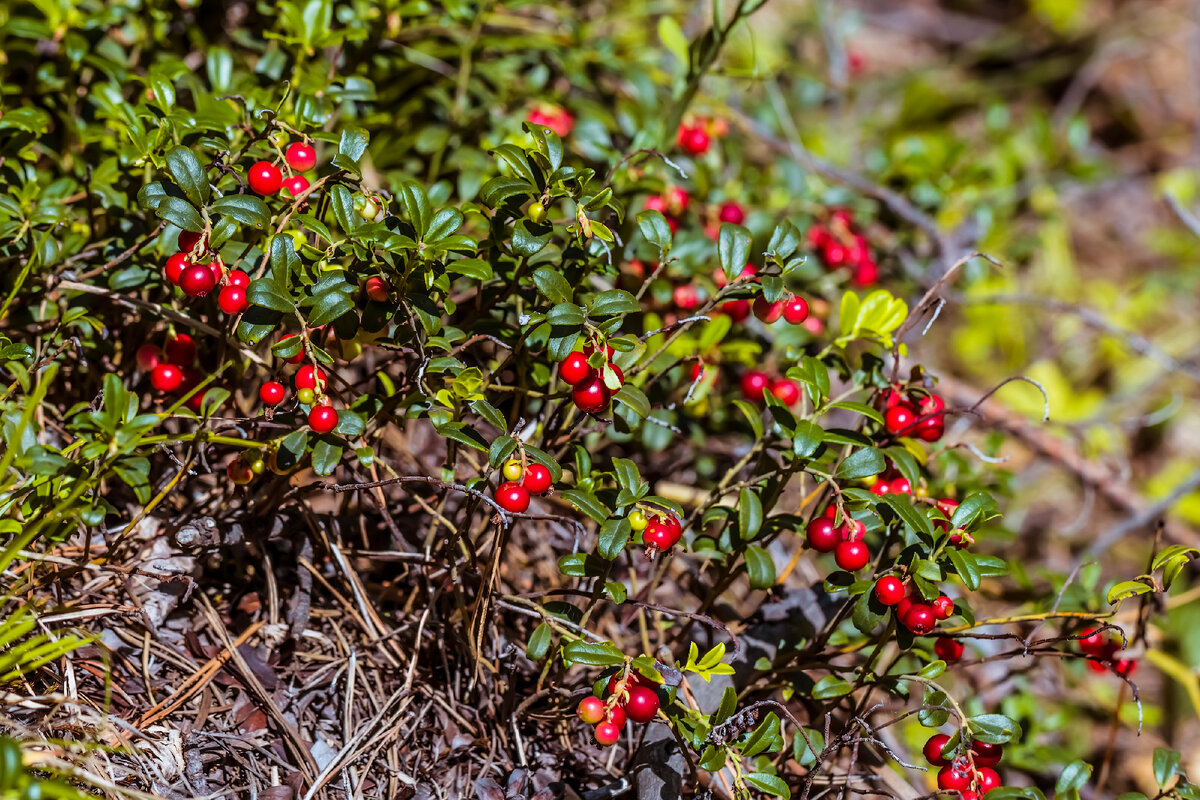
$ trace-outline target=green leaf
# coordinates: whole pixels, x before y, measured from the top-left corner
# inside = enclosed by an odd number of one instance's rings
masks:
[[[867,447],[854,452],[839,464],[835,473],[837,477],[849,480],[859,479],[879,474],[886,468],[886,461],[881,451],[874,447]]]
[[[974,591],[979,589],[981,577],[973,556],[969,552],[951,547],[946,552],[956,571],[962,579],[967,588]]]
[[[340,283],[327,286],[320,294],[316,295],[308,316],[308,324],[312,327],[317,327],[325,325],[344,315],[353,313],[357,307],[354,298],[354,289],[350,284]]]
[[[614,470],[618,481],[618,485],[631,491],[635,491],[641,487],[642,479],[637,465],[631,460],[623,458],[614,458],[613,461]]]
[[[748,488],[742,488],[739,493],[738,518],[739,537],[743,541],[749,541],[757,534],[761,527],[763,519],[763,511],[761,502],[758,496]]]
[[[204,224],[203,219],[195,207],[183,199],[176,197],[167,196],[160,200],[154,210],[156,215],[179,228],[186,231],[195,232],[203,232]]]
[[[689,43],[681,28],[673,17],[665,14],[659,17],[658,26],[658,37],[667,50],[673,54],[681,67],[678,71],[685,72],[689,65]]]
[[[603,523],[608,519],[610,512],[592,493],[581,489],[570,489],[562,491],[562,496],[571,502],[593,520],[599,523]]]
[[[821,445],[824,435],[824,430],[818,425],[808,420],[799,420],[796,424],[793,439],[793,450],[796,455],[802,458],[807,458],[813,455]]]
[[[588,305],[589,313],[598,316],[603,316],[627,313],[636,313],[642,309],[632,294],[624,290],[614,289],[599,293]]]
[[[986,514],[995,508],[995,500],[988,494],[981,492],[971,493],[955,510],[951,518],[951,525],[955,528],[968,528],[977,517]]]
[[[856,599],[852,614],[852,623],[861,632],[868,635],[876,629],[886,614],[887,609],[880,604],[872,591],[865,591]]]
[[[831,699],[844,696],[850,693],[853,687],[845,680],[835,675],[827,675],[820,679],[814,686],[812,692],[812,698],[820,700]]]
[[[1153,769],[1156,780],[1160,788],[1165,787],[1169,780],[1177,773],[1181,760],[1181,753],[1167,748],[1158,747],[1154,749],[1153,760]]]
[[[877,505],[886,505],[893,509],[903,522],[916,533],[930,536],[933,532],[933,526],[929,519],[915,507],[908,495],[894,494],[881,495]]]
[[[543,622],[536,627],[527,644],[526,651],[526,656],[533,661],[538,661],[545,657],[549,649],[553,636],[553,631],[547,623]]]
[[[605,583],[605,591],[614,602],[619,605],[624,603],[627,599],[628,591],[627,587],[623,583],[617,582],[609,581]]]
[[[563,646],[562,651],[564,663],[568,666],[579,665],[601,667],[615,666],[625,662],[625,655],[610,642],[590,643],[579,641],[573,641]]]
[[[315,473],[324,476],[331,474],[340,462],[343,452],[342,445],[320,438],[313,444],[312,457],[312,466]]]
[[[183,191],[187,198],[196,206],[202,206],[207,203],[210,192],[210,187],[204,169],[195,155],[190,148],[180,146],[171,150],[165,157],[168,168],[175,182]]]
[[[551,230],[550,226],[534,225],[539,230],[545,228],[544,232],[536,232],[530,228],[531,223],[523,218],[515,224],[513,229],[512,248],[517,254],[529,257],[535,256],[544,249],[549,242]]]
[[[922,703],[924,707],[918,713],[918,720],[923,727],[939,727],[945,724],[949,717],[949,712],[944,708],[948,700],[947,695],[942,691],[926,685]]]
[[[998,714],[984,714],[967,719],[968,726],[973,738],[992,744],[1000,744],[1019,739],[1021,731],[1020,726],[1014,721],[1006,716]]]
[[[750,584],[752,588],[764,590],[774,585],[776,578],[776,571],[773,559],[765,549],[756,545],[751,545],[747,547],[744,555]]]
[[[625,548],[631,535],[631,525],[627,517],[606,519],[602,524],[598,536],[597,551],[602,557],[610,561],[616,559]]]
[[[793,752],[795,761],[801,766],[810,767],[814,765],[818,756],[822,753],[825,747],[825,741],[823,733],[814,729],[805,727],[803,731],[795,734],[793,741]]]
[[[455,233],[462,226],[464,218],[461,212],[453,208],[443,208],[436,213],[430,221],[429,228],[421,239],[427,243],[436,243]]]
[[[573,297],[573,290],[570,284],[557,269],[547,266],[536,269],[532,275],[532,280],[542,294],[554,304],[570,304]],[[552,324],[581,324],[585,321],[583,315],[580,311],[577,321],[573,318],[569,321],[561,319],[548,318]],[[572,305],[571,307],[578,310],[577,306]]]
[[[227,195],[218,199],[212,204],[211,208],[214,213],[230,217],[243,224],[251,225],[257,229],[264,229],[270,217],[269,209],[261,198],[251,195]]]
[[[840,401],[830,404],[829,407],[854,411],[878,423],[883,424],[884,420],[883,416],[875,409],[868,405],[859,402],[849,401]]]
[[[777,776],[766,773],[756,772],[744,775],[744,780],[756,788],[772,796],[783,798],[787,800],[791,797],[791,791],[785,782]]]
[[[748,262],[752,239],[749,230],[741,226],[726,222],[721,224],[718,239],[718,252],[720,263],[727,280],[731,282],[740,276]]]
[[[764,430],[761,416],[757,409],[745,401],[741,400],[735,400],[734,405],[741,410],[746,418],[750,423],[756,439],[762,438]]]
[[[480,192],[480,200],[491,208],[498,208],[508,197],[519,196],[525,198],[533,194],[537,191],[536,187],[528,181],[506,176],[500,176],[489,181],[483,186]]]
[[[1092,766],[1081,760],[1076,760],[1067,765],[1060,774],[1056,783],[1056,793],[1076,792],[1086,784],[1092,773]]]
[[[635,414],[644,419],[650,415],[651,407],[646,395],[637,387],[630,384],[625,384],[614,395],[615,400],[631,409]]]
[[[668,223],[665,217],[659,210],[647,210],[638,214],[636,218],[640,231],[649,243],[655,246],[662,252],[668,250],[672,243],[672,234]]]
[[[1115,604],[1127,598],[1144,594],[1154,591],[1153,587],[1142,581],[1135,580],[1129,581],[1119,582],[1110,589],[1107,596],[1107,600],[1110,605]]]
[[[357,166],[369,143],[369,135],[367,131],[361,128],[348,127],[342,130],[337,155],[350,164]]]
[[[292,298],[281,290],[273,280],[262,279],[251,282],[247,294],[247,298],[251,305],[269,309],[287,314],[293,313],[295,307]],[[295,337],[297,344],[301,342],[300,337]]]
[[[802,235],[795,225],[785,220],[778,225],[774,230],[766,251],[768,254],[776,256],[780,260],[786,259],[798,249],[803,239]]]

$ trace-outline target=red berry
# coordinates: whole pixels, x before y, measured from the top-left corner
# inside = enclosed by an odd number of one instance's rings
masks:
[[[861,288],[873,285],[878,281],[878,267],[872,259],[858,263],[852,278],[854,285]]]
[[[191,252],[200,241],[203,235],[201,232],[183,231],[178,235],[177,243],[180,251],[185,254]]]
[[[275,381],[269,381],[260,386],[260,398],[265,405],[272,406],[276,406],[284,400],[285,396],[285,388],[282,383]]]
[[[250,483],[254,479],[254,474],[249,465],[247,464],[239,457],[230,462],[226,468],[227,478],[236,485],[245,485]]]
[[[221,291],[218,297],[218,304],[221,310],[226,314],[231,316],[239,314],[245,310],[248,306],[248,302],[245,290],[237,286],[227,285]]]
[[[950,739],[948,735],[939,733],[932,736],[926,743],[923,749],[923,753],[926,759],[931,765],[938,766],[946,766],[950,763],[942,754],[943,749]]]
[[[587,696],[582,699],[577,707],[576,714],[583,722],[594,725],[603,720],[605,716],[605,704],[601,699],[594,696]]]
[[[628,687],[628,698],[624,704],[624,709],[629,718],[635,722],[648,723],[657,715],[660,705],[658,697],[654,690],[642,685]]]
[[[902,623],[905,616],[911,608],[913,604],[913,600],[907,595],[899,601],[895,608],[895,612],[897,617]]]
[[[676,186],[669,188],[665,196],[666,201],[673,214],[677,216],[683,213],[687,210],[690,203],[690,196],[688,192],[681,187]]]
[[[963,655],[965,649],[963,644],[959,640],[950,638],[938,638],[934,646],[935,653],[939,659],[949,664],[959,661]]]
[[[828,230],[822,225],[816,224],[807,230],[806,237],[809,245],[814,248],[819,248],[824,246],[830,235]]]
[[[1003,755],[1003,746],[999,744],[992,744],[976,740],[972,744],[972,750],[974,753],[974,762],[977,767],[994,767],[1000,763]]]
[[[842,541],[841,530],[836,528],[831,520],[825,517],[818,517],[809,522],[806,529],[806,537],[808,545],[813,549],[825,553],[832,552]]]
[[[180,278],[179,285],[188,296],[195,297],[203,297],[210,293],[215,287],[217,282],[209,265],[191,265],[185,268]]]
[[[770,387],[771,393],[786,406],[790,407],[795,405],[800,400],[800,389],[796,383],[787,379],[778,379],[771,382]]]
[[[936,625],[936,618],[931,606],[924,603],[913,602],[908,608],[906,613],[902,615],[901,621],[908,630],[917,635],[925,635],[932,631]]]
[[[954,603],[949,597],[942,595],[932,601],[931,606],[937,619],[942,620],[948,619],[954,612]]]
[[[885,425],[887,430],[893,434],[907,433],[917,419],[915,411],[908,403],[900,403],[887,410],[885,417]]]
[[[304,360],[305,355],[303,345],[299,351],[293,356],[287,358],[286,361],[293,364],[299,363]],[[296,337],[296,334],[286,334],[280,338],[281,342],[287,339]]]
[[[495,497],[497,504],[506,511],[513,513],[523,513],[528,509],[530,501],[529,492],[518,483],[509,481],[502,484],[496,490]]]
[[[870,487],[870,491],[880,496],[883,496],[891,493],[891,485],[886,481],[879,479]]]
[[[627,722],[627,713],[620,705],[616,705],[605,710],[604,721],[612,724],[619,729],[623,729]]]
[[[942,768],[938,773],[937,782],[939,789],[949,791],[961,791],[969,789],[972,781],[971,771],[968,765],[957,762],[953,764]]]
[[[896,494],[905,494],[912,495],[911,483],[905,478],[901,477],[896,477],[888,483],[887,493]]]
[[[741,322],[748,318],[751,312],[751,305],[749,300],[741,299],[723,302],[718,308],[719,312],[725,314],[731,318],[733,322]]]
[[[561,363],[559,369],[560,377],[570,385],[574,386],[587,378],[591,370],[587,362],[587,357],[581,351],[572,351]]]
[[[645,200],[644,206],[645,210],[655,210],[664,213],[667,211],[667,206],[666,199],[662,196],[656,195],[652,195]]]
[[[282,187],[290,197],[297,197],[310,187],[310,181],[302,175],[297,174],[283,180]]]
[[[140,369],[147,371],[152,370],[162,361],[163,353],[161,349],[154,345],[146,344],[139,347],[135,354],[135,359]]]
[[[1002,784],[999,774],[993,769],[985,767],[977,771],[977,783],[980,794],[986,794],[995,788],[999,788]]]
[[[682,310],[689,311],[694,309],[700,304],[700,297],[698,289],[694,285],[688,284],[676,286],[673,291],[673,301],[676,307]]]
[[[601,377],[593,371],[590,376],[575,384],[572,393],[572,398],[576,406],[582,411],[589,413],[598,413],[605,408],[610,398],[610,394]]]
[[[164,349],[164,353],[168,363],[181,367],[187,367],[194,363],[197,350],[193,338],[186,334],[178,334],[167,340]]]
[[[786,322],[793,325],[797,325],[802,323],[809,317],[809,305],[805,299],[798,297],[793,297],[784,304],[782,315]]]
[[[835,242],[827,242],[824,248],[824,261],[831,267],[835,268],[839,267],[845,263],[847,259],[848,253],[846,248],[840,244]]]
[[[311,408],[308,417],[308,423],[313,430],[318,433],[327,433],[333,430],[337,426],[339,419],[337,411],[330,406],[326,405],[316,405]]]
[[[770,377],[764,372],[756,370],[752,370],[743,374],[740,381],[740,386],[741,392],[744,398],[752,402],[761,402],[763,399],[763,392],[770,386]]]
[[[704,154],[709,149],[710,143],[709,135],[700,126],[681,126],[677,137],[679,145],[688,153],[694,155]]]
[[[939,417],[931,417],[918,422],[913,432],[917,438],[932,443],[940,440],[944,435],[945,431],[945,427],[943,419]]]
[[[880,578],[876,583],[874,589],[875,596],[884,606],[893,606],[900,602],[905,596],[905,590],[903,584],[899,578],[890,575]]]
[[[838,529],[844,541],[860,541],[864,539],[866,534],[866,524],[859,520],[847,519]]]
[[[183,273],[186,267],[190,265],[186,252],[180,252],[174,254],[168,258],[164,266],[163,274],[165,279],[173,285],[179,285]]]
[[[250,279],[247,273],[239,269],[229,271],[227,279],[227,285],[238,287],[244,289],[248,289],[250,284]]]
[[[650,522],[643,532],[643,540],[646,546],[665,552],[671,548],[680,540],[682,533],[677,520],[674,525],[667,521],[657,519]]]
[[[170,392],[179,388],[183,382],[183,374],[181,369],[174,364],[166,363],[155,366],[151,372],[150,380],[153,387],[160,392]]]
[[[376,276],[371,276],[365,283],[365,293],[370,300],[377,302],[386,302],[389,298],[389,287],[386,281],[382,277]]]
[[[843,541],[835,548],[835,561],[841,569],[852,572],[862,569],[870,562],[870,551],[863,541]]]
[[[547,491],[552,483],[552,478],[551,471],[546,467],[539,463],[531,463],[528,467],[523,478],[522,483],[529,493],[540,495]]]
[[[777,301],[772,303],[767,301],[763,297],[755,298],[752,308],[755,315],[760,321],[769,324],[778,320],[783,315],[783,302]]]
[[[302,142],[294,142],[287,147],[285,151],[285,158],[289,166],[293,169],[301,172],[310,170],[314,168],[316,164],[316,154],[314,148]]]
[[[741,225],[745,220],[746,214],[741,205],[733,201],[727,201],[721,204],[718,211],[718,221]]]
[[[219,285],[223,282],[224,276],[224,270],[219,258],[208,263],[207,265],[213,275],[214,285]]]
[[[279,168],[266,161],[260,161],[253,165],[248,172],[247,180],[251,189],[261,195],[273,195],[281,189],[283,178],[282,173]]]
[[[1128,677],[1136,670],[1138,663],[1136,659],[1124,658],[1118,660],[1114,666],[1114,670],[1119,674]]]
[[[1105,633],[1094,628],[1087,628],[1082,633],[1082,638],[1079,639],[1079,646],[1082,652],[1091,655],[1098,655],[1104,650],[1107,645],[1107,638]]]
[[[620,730],[616,725],[606,722],[601,722],[595,726],[594,733],[597,742],[603,746],[610,746],[618,741],[620,734]]]
[[[302,389],[307,388],[317,390],[322,390],[328,386],[328,377],[324,370],[318,368],[314,370],[313,365],[305,365],[299,369],[294,378],[294,384],[296,389]]]

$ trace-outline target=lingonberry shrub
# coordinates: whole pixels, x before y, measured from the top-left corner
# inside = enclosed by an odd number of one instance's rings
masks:
[[[0,115],[0,259],[4,259],[0,479],[4,488],[3,602],[50,610],[47,625],[136,617],[144,630],[95,628],[76,664],[51,643],[29,670],[0,669],[5,686],[55,668],[22,717],[80,691],[133,721],[96,735],[105,748],[156,746],[187,724],[186,779],[202,780],[210,744],[242,726],[264,736],[222,762],[222,787],[408,792],[408,755],[421,746],[454,764],[558,764],[583,795],[615,765],[669,769],[689,791],[810,796],[831,786],[876,792],[880,774],[972,798],[1077,793],[1090,769],[1061,741],[1046,745],[1027,673],[1036,658],[1075,679],[1094,669],[1125,691],[1145,646],[1145,614],[1114,617],[1094,588],[1020,562],[999,510],[1014,477],[998,462],[999,437],[972,435],[980,401],[921,363],[920,335],[949,295],[946,282],[913,285],[914,266],[948,255],[900,188],[957,219],[967,213],[932,180],[909,187],[905,161],[878,186],[821,166],[796,142],[776,141],[759,105],[704,101],[700,85],[739,24],[762,3],[744,0],[690,42],[672,16],[646,17],[670,53],[588,30],[632,60],[547,49],[567,35],[523,36],[566,10],[415,3],[369,10],[317,1],[282,5],[269,36],[250,47],[244,38],[125,64],[144,34],[158,51],[188,4],[156,5],[148,23],[53,7],[54,21],[5,26],[4,65],[35,57],[62,68],[71,91],[8,108]],[[1111,588],[1109,603],[1164,593],[1198,550],[1181,543],[1156,549],[1145,572]],[[96,603],[93,581],[137,593],[146,579],[171,585],[153,598]],[[54,571],[75,582],[75,599],[35,594]],[[103,786],[158,791],[157,775],[130,775]],[[288,771],[266,787],[248,752]],[[223,713],[220,737],[189,727]],[[33,69],[12,87],[49,80]],[[914,770],[918,750],[938,772]],[[1178,771],[1163,755],[1161,784]]]

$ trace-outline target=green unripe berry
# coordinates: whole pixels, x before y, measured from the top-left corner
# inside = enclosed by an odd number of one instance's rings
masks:
[[[644,512],[639,509],[635,509],[629,513],[628,517],[631,527],[635,531],[642,531],[647,527],[648,521]]]
[[[543,204],[535,201],[528,209],[528,216],[530,220],[536,223],[539,223],[545,220],[547,215],[547,210]]]
[[[265,472],[266,468],[265,462],[261,458],[250,462],[250,468],[251,472],[257,475],[261,475]]]
[[[524,473],[524,469],[520,460],[516,459],[511,459],[504,464],[502,471],[503,475],[507,481],[519,481]]]
[[[315,391],[311,388],[303,388],[297,391],[297,400],[303,405],[312,405],[315,400]]]

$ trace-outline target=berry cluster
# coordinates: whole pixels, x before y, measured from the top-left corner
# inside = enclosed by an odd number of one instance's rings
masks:
[[[855,231],[852,213],[844,209],[833,212],[828,225],[814,225],[808,232],[809,245],[817,250],[826,267],[831,270],[846,268],[851,270],[853,285],[860,287],[872,286],[878,279],[878,269],[865,236]]]
[[[740,380],[740,389],[744,398],[751,402],[760,403],[764,400],[764,391],[769,391],[777,399],[788,407],[794,406],[800,399],[800,389],[797,383],[787,378],[772,378],[766,373],[760,370],[750,370],[743,374]]]
[[[308,144],[301,142],[294,142],[288,146],[284,154],[284,160],[290,174],[285,178],[280,168],[270,161],[260,161],[254,164],[247,173],[247,183],[254,192],[264,196],[274,195],[282,189],[291,197],[298,197],[310,188],[311,184],[307,178],[299,173],[313,169],[317,162],[315,150]]]
[[[1133,673],[1137,666],[1137,660],[1129,658],[1115,659],[1116,654],[1124,648],[1124,643],[1117,631],[1110,629],[1087,628],[1081,634],[1079,645],[1080,651],[1094,659],[1088,661],[1089,668],[1097,673],[1106,671],[1105,662],[1112,663],[1115,672],[1127,676]]]
[[[193,338],[186,334],[176,334],[167,340],[163,347],[151,344],[142,345],[136,352],[135,357],[138,366],[149,373],[151,386],[160,393],[188,394],[200,383],[201,374],[195,367],[197,348]],[[195,412],[200,411],[205,393],[197,393],[188,398],[186,405]]]
[[[669,551],[682,537],[682,524],[673,514],[652,510],[648,514],[640,508],[636,508],[629,513],[628,518],[633,531],[641,533],[643,542],[647,549],[647,556],[653,558],[656,553]]]
[[[863,522],[847,517],[843,520],[841,525],[835,525],[837,514],[837,506],[830,504],[823,514],[810,521],[806,529],[806,537],[809,547],[821,553],[833,552],[838,567],[849,572],[854,572],[866,566],[870,560],[870,552],[865,542],[866,528]]]
[[[608,682],[605,700],[593,695],[583,698],[576,709],[577,716],[587,724],[594,725],[594,734],[597,742],[604,746],[610,746],[618,740],[621,730],[628,720],[639,723],[647,723],[654,719],[660,709],[660,701],[653,681],[635,672],[630,672],[623,677],[618,673],[613,675]]]
[[[672,233],[677,233],[679,225],[679,219],[688,210],[691,200],[690,195],[686,189],[676,186],[668,188],[663,194],[650,196],[646,200],[644,206],[645,210],[653,210],[661,212],[664,216]]]
[[[572,115],[562,107],[551,104],[539,103],[528,113],[527,120],[532,124],[546,127],[553,131],[561,138],[568,136],[574,126],[575,121]]]
[[[891,435],[915,437],[927,442],[935,442],[941,439],[945,432],[945,402],[940,396],[930,393],[915,397],[895,388],[885,390],[879,395],[884,414],[885,428]]]
[[[990,744],[976,740],[960,754],[949,760],[944,752],[951,739],[947,734],[935,734],[926,743],[923,749],[924,756],[931,765],[941,767],[937,776],[937,786],[941,791],[957,792],[963,800],[975,800],[1002,785],[1000,777],[994,768],[1000,763],[1004,748],[998,744]]]
[[[523,513],[528,509],[530,502],[530,495],[541,495],[548,491],[552,483],[552,472],[541,463],[531,463],[526,466],[520,459],[511,459],[503,465],[502,472],[505,481],[498,486],[495,493],[495,500],[500,507],[511,513]]]
[[[572,387],[572,398],[577,408],[586,413],[598,413],[604,410],[614,395],[624,383],[624,374],[612,361],[614,349],[607,345],[600,349],[590,344],[581,349],[573,351],[560,363],[559,376]]]
[[[954,601],[942,594],[927,603],[912,583],[907,586],[898,576],[886,575],[877,580],[873,592],[882,605],[893,608],[898,622],[915,635],[927,635],[933,631],[938,622],[950,618],[954,613]],[[962,644],[953,639],[939,639],[935,646],[938,655],[947,661],[957,661],[962,655]],[[953,645],[942,645],[942,641],[951,642]],[[943,658],[943,652],[953,657]]]
[[[686,120],[679,125],[676,142],[679,147],[690,155],[697,156],[707,153],[713,140],[722,136],[728,132],[728,125],[723,119],[696,116]]]

